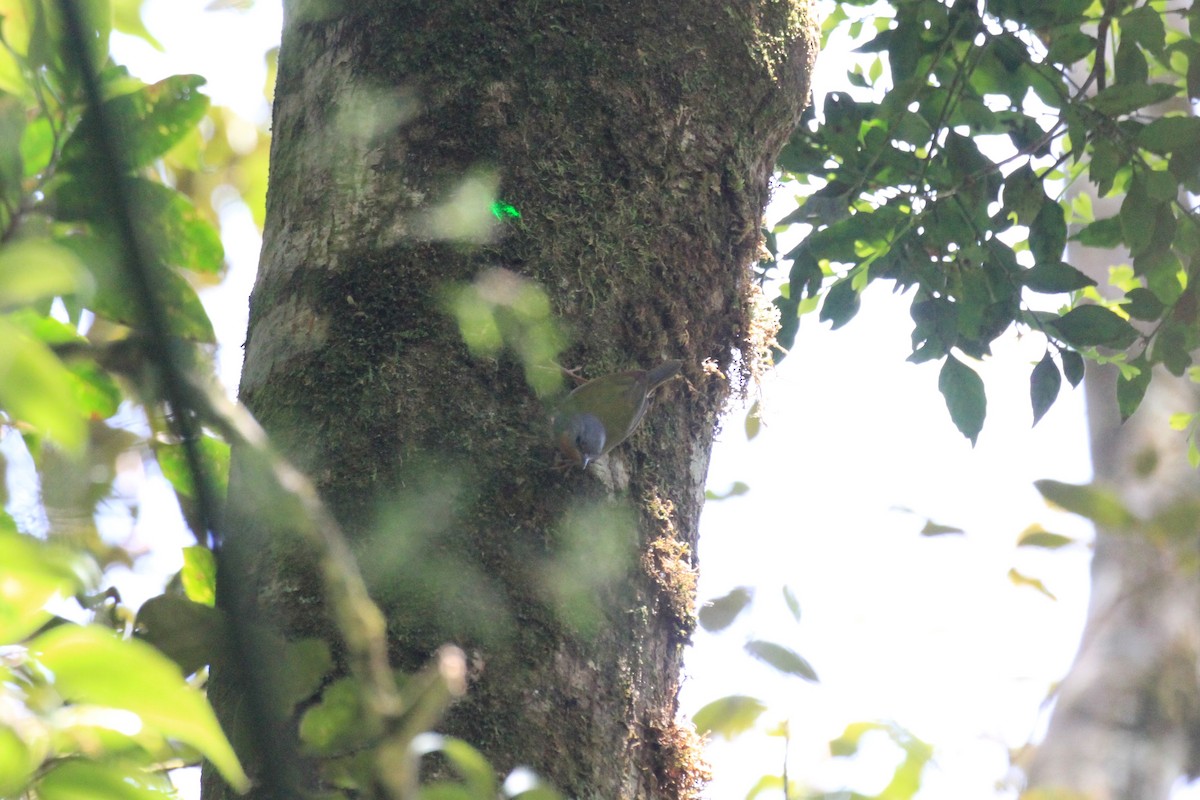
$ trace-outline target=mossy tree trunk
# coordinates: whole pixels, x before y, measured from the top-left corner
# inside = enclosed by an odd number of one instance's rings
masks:
[[[693,740],[675,721],[682,651],[691,630],[697,523],[715,422],[762,344],[752,272],[773,162],[805,104],[816,40],[805,0],[652,3],[440,0],[332,5],[294,0],[286,8],[275,105],[271,179],[262,263],[253,298],[241,396],[288,456],[312,476],[346,532],[388,618],[393,664],[415,670],[445,641],[462,645],[471,660],[470,688],[442,728],[482,749],[500,772],[528,764],[570,797],[687,797],[696,782]],[[500,268],[541,284],[572,339],[561,360],[589,377],[680,357],[685,378],[661,388],[642,428],[597,471],[554,472],[545,405],[532,391],[516,356],[472,357],[446,304],[447,291]],[[261,611],[293,637],[339,638],[322,606],[319,583],[280,548],[263,552],[257,568]],[[483,232],[472,223],[470,198],[496,195],[521,213]]]

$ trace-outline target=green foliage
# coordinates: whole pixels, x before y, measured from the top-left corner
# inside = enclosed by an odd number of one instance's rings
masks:
[[[835,36],[854,38],[860,55],[847,77],[856,91],[830,93],[798,130],[777,160],[785,178],[809,186],[809,192],[769,238],[789,225],[806,225],[807,235],[779,260],[790,263],[789,279],[776,303],[783,313],[780,348],[791,347],[799,316],[820,306],[820,319],[839,327],[857,314],[861,292],[871,281],[888,281],[912,295],[913,361],[945,360],[939,383],[956,426],[974,443],[987,409],[981,384],[963,360],[986,358],[995,339],[1013,327],[1046,338],[1047,354],[1030,376],[1034,423],[1053,405],[1063,374],[1073,386],[1082,377],[1082,358],[1114,358],[1139,366],[1123,379],[1118,399],[1123,417],[1136,410],[1156,363],[1181,376],[1200,342],[1196,296],[1200,246],[1198,215],[1181,198],[1200,189],[1200,125],[1183,100],[1200,97],[1200,26],[1166,25],[1159,4],[1076,2],[1035,4],[1005,0],[977,4],[895,0],[890,6],[859,1],[837,4],[824,24],[825,45]],[[1069,240],[1095,247],[1128,249],[1132,269],[1117,301],[1102,300],[1093,280],[1062,259]],[[1065,194],[1080,180],[1090,180],[1098,195],[1123,197],[1118,214],[1093,220],[1090,203],[1069,203]],[[1068,306],[1055,308],[1050,295],[1067,295]]]
[[[50,798],[87,796],[160,797],[173,794],[166,770],[208,759],[233,786],[246,787],[246,778],[205,697],[184,676],[202,672],[218,650],[222,631],[213,606],[215,573],[211,552],[189,550],[179,586],[198,602],[167,595],[142,607],[138,638],[128,638],[134,618],[115,590],[101,588],[107,567],[132,563],[129,553],[102,540],[95,520],[103,507],[136,515],[136,500],[117,490],[116,477],[155,456],[185,502],[192,492],[192,474],[182,463],[180,442],[170,432],[158,385],[146,357],[145,309],[132,292],[118,213],[105,199],[110,187],[94,144],[105,133],[118,156],[119,189],[140,224],[137,233],[144,259],[154,275],[155,301],[177,341],[165,344],[181,364],[205,365],[214,332],[193,285],[220,274],[225,257],[212,215],[169,182],[179,174],[179,148],[200,138],[198,122],[212,112],[198,76],[174,76],[147,86],[107,59],[111,26],[143,35],[137,0],[96,0],[75,4],[85,28],[84,62],[98,75],[108,131],[100,130],[95,107],[90,109],[57,0],[0,0],[0,435],[9,453],[31,457],[44,516],[0,517],[0,642],[10,655],[0,673],[0,707],[10,710],[0,720],[0,794]],[[227,480],[228,446],[209,435],[200,446],[212,472]],[[51,615],[73,597],[80,626]],[[25,466],[0,458],[0,487]]]

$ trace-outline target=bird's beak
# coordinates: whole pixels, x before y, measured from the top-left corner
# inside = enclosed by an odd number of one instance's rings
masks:
[[[581,469],[585,470],[592,459],[588,456],[581,453]]]

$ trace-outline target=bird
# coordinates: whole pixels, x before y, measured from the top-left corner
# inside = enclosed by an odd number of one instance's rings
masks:
[[[646,413],[650,396],[655,389],[676,375],[683,365],[680,360],[668,360],[650,370],[632,370],[608,374],[582,384],[566,397],[555,414],[553,424],[558,447],[569,461],[585,469],[590,462],[609,452],[632,434]]]

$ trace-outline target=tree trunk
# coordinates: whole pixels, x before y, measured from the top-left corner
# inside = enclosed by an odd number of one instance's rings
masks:
[[[569,797],[671,798],[691,795],[698,781],[694,738],[675,722],[680,663],[692,624],[694,547],[712,436],[721,406],[755,360],[763,323],[751,274],[774,157],[800,117],[815,49],[813,23],[805,0],[652,3],[441,0],[331,4],[294,0],[286,5],[274,115],[271,180],[261,268],[253,295],[241,395],[284,453],[312,476],[355,548],[375,597],[387,612],[393,665],[414,671],[445,641],[462,645],[471,662],[470,688],[443,728],[482,749],[500,774],[528,764]],[[574,338],[561,359],[590,377],[680,357],[685,377],[660,388],[639,431],[589,471],[555,472],[547,412],[515,355],[472,356],[449,309],[452,289],[474,281],[489,298],[521,290],[510,273],[538,282]],[[321,583],[291,543],[263,549],[254,568],[261,614],[293,637],[340,638],[321,606]],[[493,196],[511,204],[521,216],[496,224],[486,208]],[[213,696],[227,714],[239,703],[215,670]],[[236,481],[230,503],[253,501]]]

